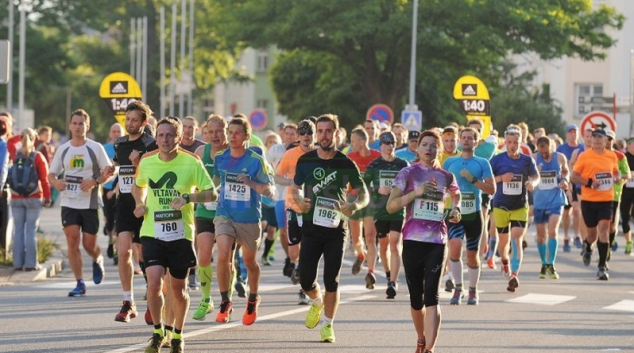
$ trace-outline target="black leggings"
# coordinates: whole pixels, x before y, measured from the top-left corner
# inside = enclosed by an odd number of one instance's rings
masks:
[[[438,244],[423,242],[405,240],[403,244],[402,258],[410,297],[410,303],[413,310],[420,310],[424,307],[428,307],[438,305],[439,299],[439,288],[444,264],[447,254],[447,249],[446,244]]]
[[[623,232],[626,233],[630,231],[630,226],[629,222],[632,216],[634,210],[632,209],[634,205],[634,189],[624,187],[621,197],[620,209],[621,217]]]
[[[322,256],[324,257],[324,272],[323,277],[325,288],[327,292],[336,292],[338,287],[346,239],[346,232],[343,230],[334,230],[328,234],[320,234],[313,228],[307,228],[305,225],[302,229],[303,234],[301,242],[299,264],[300,284],[305,293],[314,290],[317,286],[317,273],[319,262]],[[331,233],[340,233],[338,234],[329,234]]]

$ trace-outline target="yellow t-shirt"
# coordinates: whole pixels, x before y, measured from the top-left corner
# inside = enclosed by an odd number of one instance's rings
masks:
[[[457,150],[454,152],[447,152],[443,151],[439,158],[439,162],[441,166],[443,165],[446,159],[456,156],[461,155],[461,152]]]

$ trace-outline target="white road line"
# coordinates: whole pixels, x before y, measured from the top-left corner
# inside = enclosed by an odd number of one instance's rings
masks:
[[[555,305],[560,304],[574,299],[577,297],[573,296],[552,295],[533,293],[529,293],[529,294],[519,297],[507,300],[505,302],[518,303],[528,304],[551,305]]]
[[[184,338],[191,338],[209,333],[233,328],[243,326],[241,321],[234,322],[225,324],[221,324],[198,330],[184,333]],[[261,322],[308,311],[310,306],[303,306],[303,307],[286,311],[271,314],[258,317],[257,322]],[[126,347],[106,352],[104,353],[122,353],[134,351],[140,349],[142,349],[147,346],[147,342]],[[372,295],[365,295],[346,299],[341,301],[340,304],[345,304],[353,302],[371,299],[377,297]]]

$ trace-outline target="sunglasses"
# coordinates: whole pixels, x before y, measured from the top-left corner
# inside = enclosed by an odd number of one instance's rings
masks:
[[[395,140],[389,139],[380,139],[380,144],[393,145],[395,145]]]
[[[313,135],[313,131],[309,130],[310,131],[300,131],[298,132],[300,136],[308,135],[312,136]]]

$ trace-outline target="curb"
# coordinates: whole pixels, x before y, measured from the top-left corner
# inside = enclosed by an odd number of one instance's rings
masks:
[[[10,275],[6,284],[13,283],[25,283],[38,281],[57,276],[65,267],[65,263],[63,259],[52,258],[44,264],[41,264],[42,268],[40,271],[23,272],[12,271],[11,275]]]

